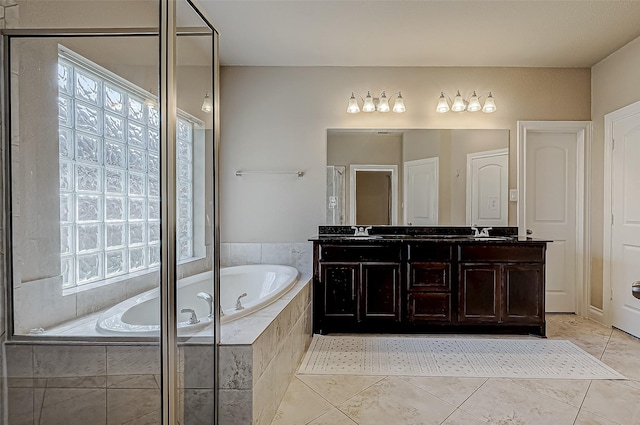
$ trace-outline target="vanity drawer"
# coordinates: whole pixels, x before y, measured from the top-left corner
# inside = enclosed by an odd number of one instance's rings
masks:
[[[451,263],[429,262],[422,263],[418,262],[408,264],[408,291],[451,291]]]
[[[407,257],[408,261],[437,261],[446,262],[452,259],[453,246],[448,244],[440,243],[418,242],[412,242],[407,245]]]
[[[464,262],[504,262],[508,263],[513,262],[543,262],[544,258],[545,248],[544,244],[536,245],[498,245],[494,244],[490,245],[474,244],[468,245],[459,245],[459,261]]]
[[[401,261],[401,249],[399,244],[387,246],[361,245],[321,245],[319,252],[319,260],[329,262],[344,262],[348,261],[359,262],[397,262]]]
[[[413,323],[418,322],[452,322],[451,308],[451,293],[410,293],[408,299],[409,303],[408,310],[409,321]]]

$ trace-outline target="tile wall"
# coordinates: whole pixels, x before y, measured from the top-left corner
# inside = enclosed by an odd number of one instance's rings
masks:
[[[160,362],[158,345],[76,345],[52,344],[42,345],[10,343],[6,346],[8,403],[8,424],[14,425],[55,424],[77,425],[138,424],[152,425],[161,423]],[[213,345],[189,345],[179,349],[181,365],[185,365],[185,373],[179,374],[180,392],[180,410],[185,419],[180,422],[186,425],[201,425],[210,424],[213,413]]]
[[[54,345],[34,345],[6,344],[8,383],[8,423],[12,425],[51,424],[61,423],[70,424],[122,424],[146,417],[160,417],[159,362],[159,348],[154,346]]]
[[[312,274],[312,242],[303,242],[301,243],[220,243],[220,261],[222,267],[252,264],[267,264],[288,265],[297,268],[301,274]]]

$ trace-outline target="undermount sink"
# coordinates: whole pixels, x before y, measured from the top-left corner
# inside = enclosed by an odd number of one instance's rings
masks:
[[[471,237],[476,241],[505,241],[510,239],[512,238],[507,237],[503,237],[499,236],[491,237],[480,236],[478,237]]]

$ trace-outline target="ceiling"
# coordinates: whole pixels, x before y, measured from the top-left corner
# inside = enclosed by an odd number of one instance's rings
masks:
[[[640,36],[640,0],[589,1],[577,0],[560,1],[552,0],[387,0],[198,0],[220,34],[220,59],[222,65],[261,66],[486,66],[509,67],[590,67],[630,41]]]

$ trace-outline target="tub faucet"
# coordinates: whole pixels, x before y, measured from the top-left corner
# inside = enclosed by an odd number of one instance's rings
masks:
[[[213,318],[213,298],[211,294],[204,292],[200,292],[197,294],[197,298],[201,299],[207,302],[208,303],[209,311],[208,318]]]
[[[237,300],[235,309],[237,310],[241,310],[245,308],[244,307],[241,302],[241,298],[246,297],[247,295],[247,293],[244,293],[240,295]]]
[[[192,309],[187,308],[183,308],[182,310],[181,308],[181,313],[189,313],[190,315],[190,317],[188,321],[187,322],[188,325],[196,324],[200,322],[194,310]]]

